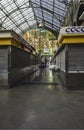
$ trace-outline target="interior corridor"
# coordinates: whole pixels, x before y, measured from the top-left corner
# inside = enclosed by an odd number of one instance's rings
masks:
[[[58,76],[58,72],[52,72],[54,71],[47,69],[49,68],[42,68],[44,69],[38,71],[34,74],[32,78],[27,77],[19,83],[12,88],[0,88],[0,129],[39,129],[37,130],[44,129],[84,129],[84,91],[80,90],[66,90],[60,83]],[[31,82],[30,80],[31,78]]]

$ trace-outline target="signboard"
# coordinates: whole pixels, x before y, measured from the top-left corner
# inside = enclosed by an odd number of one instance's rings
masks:
[[[44,53],[49,53],[49,48],[44,48]]]
[[[72,33],[76,34],[83,33],[84,35],[84,26],[75,26],[69,27],[70,26],[66,27],[62,27],[60,31],[60,34],[72,34]]]

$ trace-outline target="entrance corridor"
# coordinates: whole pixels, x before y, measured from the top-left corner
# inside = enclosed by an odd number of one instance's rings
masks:
[[[29,77],[29,76],[24,79],[19,83],[12,88],[0,88],[0,129],[27,129],[31,130],[38,129],[38,130],[45,129],[84,129],[84,91],[82,90],[67,90],[62,86],[58,77],[58,72],[52,72],[54,71],[47,69],[49,68],[43,68],[35,73],[32,77]]]

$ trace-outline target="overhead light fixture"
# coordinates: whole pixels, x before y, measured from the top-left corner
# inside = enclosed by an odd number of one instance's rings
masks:
[[[39,28],[40,28],[44,26],[44,24],[42,20],[39,24]]]

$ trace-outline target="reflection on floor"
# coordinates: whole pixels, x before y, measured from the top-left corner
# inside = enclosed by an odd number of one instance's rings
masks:
[[[74,91],[64,89],[60,83],[57,75],[59,74],[56,72],[52,72],[52,70],[44,69],[43,69],[34,74],[34,76],[32,78],[26,77],[22,82],[10,89],[0,89],[0,129],[27,129],[31,130],[32,129],[39,129],[37,130],[44,129],[84,129],[84,91]],[[30,80],[31,78],[31,82]]]
[[[22,82],[24,83],[22,84],[27,83],[33,83],[40,84],[38,83],[45,84],[56,84],[57,83],[58,85],[58,79],[55,72],[51,70],[50,70],[47,68],[43,68],[37,71],[37,72],[32,75],[34,76],[30,76],[29,78],[29,76],[25,78]]]

